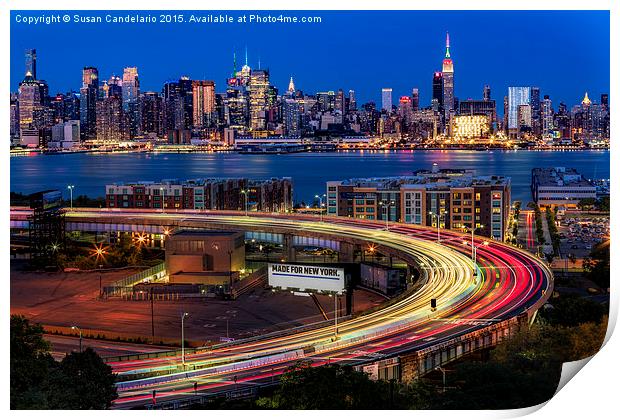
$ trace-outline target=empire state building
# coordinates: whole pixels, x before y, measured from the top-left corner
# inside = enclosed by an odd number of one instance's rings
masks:
[[[454,75],[453,62],[450,56],[450,42],[449,35],[447,32],[446,37],[446,52],[442,67],[443,81],[443,103],[445,120],[446,126],[449,126],[451,111],[454,111]]]

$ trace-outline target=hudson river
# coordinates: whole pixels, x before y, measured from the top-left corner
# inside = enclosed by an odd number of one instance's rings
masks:
[[[74,196],[86,194],[91,197],[104,197],[104,184],[110,183],[144,181],[158,181],[162,179],[189,179],[213,177],[246,177],[251,178],[292,177],[295,202],[311,202],[315,194],[325,193],[325,181],[362,177],[405,176],[418,169],[430,169],[433,163],[438,163],[441,168],[464,169],[474,169],[477,175],[503,175],[511,178],[513,200],[529,201],[531,197],[530,188],[531,168],[557,166],[574,167],[587,178],[610,178],[610,151],[471,151],[451,150],[447,151],[347,151],[324,153],[302,153],[278,155],[252,155],[232,153],[189,153],[185,154],[161,153],[89,154],[83,153],[19,156],[11,157],[11,191],[29,193],[45,189],[60,189],[68,197],[67,185],[75,185]]]

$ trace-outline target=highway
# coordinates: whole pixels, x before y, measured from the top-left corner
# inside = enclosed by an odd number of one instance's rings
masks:
[[[301,360],[310,361],[314,366],[329,363],[358,363],[384,358],[433,345],[537,308],[545,302],[553,282],[551,271],[543,262],[526,251],[481,237],[474,237],[474,245],[477,249],[477,270],[471,259],[471,235],[442,229],[440,243],[435,229],[412,225],[392,224],[387,232],[384,222],[326,217],[322,223],[314,216],[259,214],[245,216],[241,213],[183,211],[172,213],[107,210],[78,210],[67,212],[67,219],[118,221],[137,225],[159,223],[163,226],[206,223],[251,230],[278,229],[306,234],[338,236],[397,251],[421,271],[421,287],[389,306],[366,315],[346,320],[338,325],[337,337],[333,326],[286,333],[227,345],[187,356],[185,372],[168,373],[181,365],[180,357],[152,358],[110,363],[119,378],[116,408],[128,408],[152,403],[153,390],[157,392],[157,402],[180,399],[197,393],[236,391],[250,385],[269,383],[287,367]],[[437,298],[437,311],[430,311],[430,298]],[[133,379],[137,375],[152,375],[142,379]]]

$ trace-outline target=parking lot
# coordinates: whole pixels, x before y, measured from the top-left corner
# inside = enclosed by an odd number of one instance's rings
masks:
[[[560,249],[562,257],[567,256],[574,256],[575,259],[579,260],[589,255],[593,248],[602,242],[609,240],[610,229],[609,226],[609,217],[600,215],[592,216],[587,214],[575,213],[567,213],[561,220],[558,229],[561,240],[561,245]]]

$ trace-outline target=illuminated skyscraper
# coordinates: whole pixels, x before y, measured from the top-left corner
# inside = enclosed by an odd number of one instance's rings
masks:
[[[13,144],[14,141],[18,141],[20,136],[20,126],[19,105],[18,94],[12,92],[10,98],[10,133],[11,143]]]
[[[41,123],[41,119],[44,108],[44,94],[45,94],[39,81],[34,79],[28,71],[23,81],[19,85],[18,93],[19,109],[19,125],[20,131],[27,129],[35,129],[42,128]]]
[[[125,113],[127,120],[127,127],[129,138],[133,138],[139,135],[140,127],[140,123],[139,106],[138,102],[139,98],[139,83],[137,67],[128,67],[124,69],[122,81],[122,92],[123,112]]]
[[[335,111],[337,111],[344,115],[346,110],[345,109],[345,98],[344,93],[342,89],[339,89],[336,94],[335,103]]]
[[[541,113],[542,133],[543,139],[550,139],[553,137],[554,123],[554,112],[551,99],[550,99],[549,95],[545,95],[543,100],[541,103]]]
[[[412,102],[412,109],[415,113],[416,112],[419,110],[419,89],[417,88],[413,88],[412,91],[412,98],[411,96]]]
[[[355,96],[355,91],[353,90],[349,90],[349,110],[352,111],[357,110],[357,106]]]
[[[522,105],[530,105],[530,87],[508,87],[508,116],[507,120],[509,136],[516,137],[518,134],[520,126],[519,110]]]
[[[443,112],[443,76],[441,72],[434,72],[432,86],[432,97],[431,104],[433,110],[439,112]]]
[[[257,131],[265,130],[267,126],[268,98],[269,82],[269,72],[266,70],[252,70],[250,75],[249,86],[250,114],[250,130]]]
[[[156,92],[146,92],[142,94],[140,103],[141,113],[140,111],[141,119],[141,132],[145,134],[153,134],[157,136],[164,136],[163,111],[163,102],[161,96]]]
[[[193,87],[193,125],[195,129],[202,129],[211,127],[215,122],[215,83],[212,81],[198,81],[194,80],[192,85]]]
[[[491,99],[491,88],[489,85],[485,85],[483,91],[483,100],[486,101],[490,101]]]
[[[453,62],[450,55],[450,45],[449,34],[446,34],[446,53],[442,65],[443,87],[443,104],[445,120],[447,126],[450,118],[450,112],[455,111],[454,86],[454,73]]]
[[[81,138],[85,140],[93,140],[97,138],[97,120],[96,116],[97,102],[99,94],[99,87],[98,70],[94,67],[84,67],[82,78],[82,86],[80,90],[80,124]]]
[[[122,102],[122,98],[118,95],[112,95],[97,102],[96,107],[96,138],[98,143],[115,143],[125,139],[124,132]]]
[[[293,82],[293,77],[291,76],[289,83],[287,92],[294,94],[296,90],[295,87],[294,80]]]
[[[34,80],[37,80],[36,61],[36,49],[27,49],[25,52],[25,74],[26,74],[30,73]]]
[[[393,102],[392,101],[392,88],[383,88],[382,91],[382,110],[384,110],[389,113],[392,111]]]
[[[541,119],[541,112],[540,105],[541,101],[540,96],[540,87],[531,87],[530,94],[530,101],[532,116],[532,126],[533,130],[536,135],[540,135],[542,130]]]

